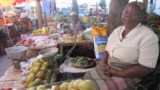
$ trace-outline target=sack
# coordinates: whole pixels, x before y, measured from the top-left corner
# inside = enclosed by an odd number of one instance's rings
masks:
[[[103,53],[105,49],[107,42],[108,37],[107,34],[107,30],[105,26],[100,26],[102,27],[98,26],[92,26],[92,33],[94,37],[94,46],[95,52],[96,60],[102,60],[103,56]]]
[[[92,28],[87,28],[84,32],[84,39],[87,40],[93,41]]]

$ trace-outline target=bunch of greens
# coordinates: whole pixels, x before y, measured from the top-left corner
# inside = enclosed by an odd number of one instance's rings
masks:
[[[89,64],[93,63],[91,59],[87,57],[76,57],[71,60],[72,63],[77,64],[82,66],[91,65]]]

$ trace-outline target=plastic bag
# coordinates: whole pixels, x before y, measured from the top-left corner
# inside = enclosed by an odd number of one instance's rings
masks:
[[[105,26],[104,25],[102,26],[92,26],[92,33],[94,37],[94,46],[96,59],[97,61],[102,60],[103,57],[103,53],[105,49],[107,42],[108,37],[107,34],[107,30]]]

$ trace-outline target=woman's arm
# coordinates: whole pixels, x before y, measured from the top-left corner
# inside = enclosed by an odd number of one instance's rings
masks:
[[[108,58],[109,56],[108,51],[104,51],[104,53],[102,61],[100,64],[101,70],[104,71],[105,74],[110,76],[110,74],[108,72],[109,68],[108,63]]]
[[[148,68],[138,64],[135,65],[125,70],[123,70],[119,71],[113,68],[110,68],[108,72],[109,72],[110,75],[121,77],[130,78],[138,78],[142,77],[146,75],[152,71],[154,70],[152,68]]]
[[[103,57],[102,61],[106,64],[108,64],[108,58],[109,56],[108,51],[104,51]]]

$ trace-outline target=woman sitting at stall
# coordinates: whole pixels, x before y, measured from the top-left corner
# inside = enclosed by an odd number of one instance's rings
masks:
[[[141,81],[141,79],[140,78],[150,73],[156,66],[159,50],[158,43],[158,39],[154,32],[149,28],[144,25],[141,24],[144,14],[146,14],[145,9],[142,3],[138,2],[130,2],[124,9],[122,14],[122,18],[123,26],[120,26],[113,31],[110,36],[109,36],[107,45],[104,54],[103,59],[98,66],[85,74],[85,79],[91,79],[94,83],[96,87],[96,90],[124,90],[133,89],[136,85],[137,83]]]

